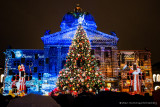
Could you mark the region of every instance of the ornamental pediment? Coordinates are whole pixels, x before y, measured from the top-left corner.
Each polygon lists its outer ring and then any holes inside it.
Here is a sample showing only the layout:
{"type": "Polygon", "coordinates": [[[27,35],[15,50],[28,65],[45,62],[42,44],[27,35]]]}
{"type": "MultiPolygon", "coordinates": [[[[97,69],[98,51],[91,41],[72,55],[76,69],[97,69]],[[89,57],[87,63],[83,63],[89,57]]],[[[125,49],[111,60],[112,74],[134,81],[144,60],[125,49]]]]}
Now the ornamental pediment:
{"type": "MultiPolygon", "coordinates": [[[[73,28],[72,28],[62,31],[47,35],[43,35],[45,36],[41,38],[44,44],[48,44],[63,43],[61,42],[66,43],[71,43],[72,40],[76,32],[77,28],[77,27],[73,28]]],[[[111,42],[117,42],[118,40],[117,36],[113,36],[99,31],[92,29],[91,29],[84,27],[84,28],[91,43],[94,42],[92,43],[111,42]]]]}

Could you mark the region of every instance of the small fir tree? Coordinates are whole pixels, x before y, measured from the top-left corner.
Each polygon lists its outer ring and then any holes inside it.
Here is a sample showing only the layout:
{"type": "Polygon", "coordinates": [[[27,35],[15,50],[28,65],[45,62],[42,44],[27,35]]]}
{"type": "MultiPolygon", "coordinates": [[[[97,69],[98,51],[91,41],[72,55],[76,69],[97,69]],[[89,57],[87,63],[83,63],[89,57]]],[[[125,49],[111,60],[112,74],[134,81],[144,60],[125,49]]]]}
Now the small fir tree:
{"type": "Polygon", "coordinates": [[[58,79],[56,84],[60,91],[65,92],[70,92],[68,93],[76,92],[81,93],[82,90],[88,92],[95,92],[95,91],[100,89],[103,85],[104,87],[104,83],[103,79],[102,74],[98,69],[99,69],[95,58],[94,55],[91,55],[91,48],[89,40],[85,31],[82,26],[83,25],[78,25],[78,27],[76,33],[73,38],[71,46],[69,48],[69,52],[67,57],[66,58],[66,63],[64,67],[59,73],[58,79]]]}

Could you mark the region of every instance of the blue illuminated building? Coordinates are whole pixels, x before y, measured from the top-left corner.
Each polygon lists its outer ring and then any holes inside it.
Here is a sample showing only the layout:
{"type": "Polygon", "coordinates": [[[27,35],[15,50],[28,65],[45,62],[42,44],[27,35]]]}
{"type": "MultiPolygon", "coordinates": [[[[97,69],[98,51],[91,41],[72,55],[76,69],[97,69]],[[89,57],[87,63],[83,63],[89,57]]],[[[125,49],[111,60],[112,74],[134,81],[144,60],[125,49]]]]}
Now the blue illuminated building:
{"type": "Polygon", "coordinates": [[[41,38],[44,44],[44,49],[42,50],[28,49],[7,49],[5,53],[6,57],[5,58],[5,76],[6,74],[4,85],[4,95],[8,94],[11,89],[13,93],[14,92],[19,89],[18,88],[18,79],[16,83],[17,87],[12,88],[13,81],[18,74],[19,76],[18,66],[22,64],[23,64],[25,68],[26,88],[26,94],[31,93],[46,94],[51,91],[56,87],[55,83],[60,70],[62,69],[66,61],[66,57],[73,37],[77,29],[78,24],[81,22],[82,25],[87,34],[88,37],[91,43],[91,47],[93,51],[92,51],[96,58],[100,69],[106,78],[106,83],[110,82],[112,79],[112,87],[118,89],[119,87],[117,80],[118,80],[118,76],[120,67],[120,63],[124,61],[120,58],[118,58],[120,54],[117,53],[123,53],[123,51],[117,51],[117,44],[118,40],[117,36],[115,32],[110,32],[110,34],[107,34],[97,30],[97,26],[92,15],[90,13],[86,12],[82,12],[82,10],[78,5],[74,10],[74,12],[69,12],[65,14],[62,20],[60,27],[61,27],[61,31],[51,34],[50,33],[50,29],[46,31],[44,36],[42,37],[41,38]]]}
{"type": "Polygon", "coordinates": [[[116,50],[117,48],[117,43],[118,39],[115,33],[111,35],[101,32],[97,30],[97,26],[92,15],[90,13],[86,12],[82,12],[82,10],[78,5],[74,10],[74,12],[69,12],[65,14],[62,20],[60,27],[61,27],[61,31],[51,34],[50,33],[50,29],[46,31],[44,36],[42,37],[41,38],[44,44],[44,50],[26,49],[7,49],[5,53],[6,56],[5,61],[5,66],[6,78],[4,84],[5,84],[4,91],[4,95],[9,93],[9,90],[12,90],[11,84],[11,79],[19,73],[18,68],[19,65],[23,64],[25,68],[25,72],[28,77],[31,75],[33,77],[27,81],[26,80],[27,93],[34,92],[45,94],[50,91],[54,89],[55,85],[56,78],[59,73],[59,72],[63,67],[66,61],[66,56],[68,52],[73,37],[77,29],[79,22],[80,21],[88,36],[91,43],[91,46],[94,51],[94,53],[98,60],[100,65],[101,65],[100,68],[103,68],[104,64],[104,53],[102,53],[102,51],[111,52],[111,50],[116,50]],[[39,80],[39,84],[35,84],[38,82],[39,80]]]}

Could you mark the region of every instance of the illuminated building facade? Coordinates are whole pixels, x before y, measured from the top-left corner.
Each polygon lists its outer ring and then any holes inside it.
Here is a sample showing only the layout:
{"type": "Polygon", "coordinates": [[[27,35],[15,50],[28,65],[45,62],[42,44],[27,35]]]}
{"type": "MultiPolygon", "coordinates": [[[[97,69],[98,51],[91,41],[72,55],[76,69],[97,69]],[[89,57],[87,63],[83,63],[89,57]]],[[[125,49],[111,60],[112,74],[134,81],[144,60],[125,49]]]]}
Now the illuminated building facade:
{"type": "Polygon", "coordinates": [[[151,64],[151,55],[150,51],[138,50],[119,50],[117,53],[118,58],[119,72],[118,77],[119,75],[119,87],[120,91],[125,92],[129,92],[131,94],[142,94],[142,95],[146,92],[151,94],[151,91],[153,91],[152,71],[151,64]]]}
{"type": "MultiPolygon", "coordinates": [[[[66,61],[66,57],[73,37],[77,29],[77,27],[80,21],[81,21],[83,27],[86,32],[91,44],[92,52],[92,54],[96,57],[100,70],[104,74],[106,82],[106,86],[108,86],[113,89],[119,90],[121,86],[119,78],[119,74],[122,72],[120,68],[124,66],[123,65],[127,62],[120,63],[122,59],[117,58],[124,52],[122,51],[117,50],[117,46],[118,38],[116,34],[117,33],[111,32],[111,34],[107,34],[97,30],[97,26],[92,15],[90,13],[86,12],[82,12],[82,10],[78,5],[73,12],[69,12],[64,16],[60,26],[61,27],[61,31],[52,34],[51,35],[49,30],[45,32],[45,35],[41,38],[44,44],[44,50],[36,50],[32,49],[28,50],[22,49],[10,49],[6,50],[5,55],[6,53],[5,66],[5,73],[4,75],[5,79],[4,86],[5,86],[4,90],[4,94],[8,94],[11,89],[11,83],[13,79],[16,80],[17,78],[17,89],[18,87],[18,78],[15,77],[19,75],[18,66],[22,64],[23,64],[25,68],[26,86],[26,93],[35,92],[45,94],[52,91],[55,86],[56,78],[59,73],[59,72],[63,67],[66,61]]],[[[137,59],[133,59],[132,63],[136,63],[137,59]]],[[[151,70],[149,72],[151,76],[152,75],[151,70]]],[[[128,55],[125,53],[128,51],[125,51],[124,55],[128,55]]],[[[124,91],[123,89],[119,91],[124,91]]],[[[150,60],[150,57],[147,58],[150,60]]],[[[151,65],[147,65],[150,66],[151,68],[151,65]]],[[[129,89],[128,91],[125,92],[129,92],[129,89]]]]}

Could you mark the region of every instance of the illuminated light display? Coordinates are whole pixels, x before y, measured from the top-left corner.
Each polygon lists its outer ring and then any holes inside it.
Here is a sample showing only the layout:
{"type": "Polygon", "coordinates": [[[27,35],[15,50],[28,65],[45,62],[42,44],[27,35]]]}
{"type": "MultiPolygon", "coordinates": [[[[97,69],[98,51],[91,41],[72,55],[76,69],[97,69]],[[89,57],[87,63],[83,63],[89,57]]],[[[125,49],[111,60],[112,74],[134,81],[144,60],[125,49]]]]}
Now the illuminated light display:
{"type": "Polygon", "coordinates": [[[0,77],[1,77],[1,81],[0,82],[2,83],[4,79],[4,74],[1,74],[0,77]]]}
{"type": "Polygon", "coordinates": [[[22,56],[21,51],[16,51],[15,54],[17,58],[23,57],[22,56]]]}
{"type": "Polygon", "coordinates": [[[153,87],[152,77],[151,60],[149,57],[150,57],[150,52],[139,50],[129,51],[125,50],[127,51],[122,50],[121,52],[119,49],[118,56],[119,60],[118,65],[120,67],[119,78],[121,90],[120,91],[124,92],[128,92],[133,95],[135,94],[139,94],[144,95],[145,92],[149,92],[150,95],[152,95],[153,87]],[[144,60],[144,56],[146,56],[149,58],[146,60],[144,60]]]}
{"type": "Polygon", "coordinates": [[[67,55],[66,63],[64,67],[59,73],[57,84],[58,87],[60,92],[64,93],[68,92],[73,94],[76,95],[77,93],[79,94],[83,91],[95,92],[103,87],[105,83],[103,79],[102,72],[99,71],[97,62],[94,55],[91,55],[91,48],[90,43],[87,36],[85,31],[82,26],[80,21],[80,23],[78,26],[76,33],[73,38],[71,46],[69,48],[68,57],[67,55]]]}
{"type": "Polygon", "coordinates": [[[155,90],[156,90],[160,89],[160,86],[155,86],[155,90]]]}
{"type": "Polygon", "coordinates": [[[160,74],[153,74],[153,81],[156,82],[160,82],[160,74]]]}
{"type": "Polygon", "coordinates": [[[156,74],[153,74],[153,81],[156,82],[157,81],[156,76],[156,74]]]}
{"type": "Polygon", "coordinates": [[[157,82],[160,82],[160,74],[157,74],[157,82]]]}
{"type": "MultiPolygon", "coordinates": [[[[137,70],[136,70],[132,73],[133,75],[134,80],[132,80],[133,86],[135,92],[139,92],[140,90],[141,85],[140,82],[139,77],[142,73],[140,68],[138,67],[137,66],[137,70]]],[[[132,68],[132,70],[133,70],[133,69],[132,68]]]]}
{"type": "Polygon", "coordinates": [[[61,30],[64,30],[75,27],[79,24],[79,21],[82,25],[95,30],[97,29],[97,26],[92,15],[91,14],[87,12],[82,12],[81,10],[79,11],[69,12],[64,16],[60,26],[61,28],[61,30]]]}
{"type": "Polygon", "coordinates": [[[160,89],[160,74],[158,74],[159,72],[155,74],[153,74],[153,80],[154,84],[153,82],[154,90],[156,90],[160,89]]]}
{"type": "MultiPolygon", "coordinates": [[[[152,74],[151,67],[150,52],[134,50],[135,51],[125,50],[127,51],[121,50],[117,50],[117,43],[119,39],[114,31],[109,34],[107,34],[97,30],[97,26],[92,15],[87,12],[82,12],[82,9],[80,7],[76,7],[75,10],[64,15],[60,27],[61,27],[61,31],[51,34],[50,35],[50,30],[47,30],[44,35],[41,39],[44,45],[44,50],[28,49],[7,49],[5,53],[5,63],[4,82],[4,86],[3,95],[7,95],[11,92],[13,93],[19,91],[20,79],[20,74],[18,68],[19,65],[23,64],[25,69],[23,83],[25,80],[25,94],[34,93],[44,95],[46,95],[53,90],[56,89],[56,85],[57,79],[59,72],[63,69],[66,62],[66,57],[69,51],[69,47],[76,32],[77,26],[81,23],[87,35],[91,45],[91,54],[95,56],[96,61],[97,61],[100,72],[104,75],[105,79],[106,87],[109,83],[107,91],[109,89],[125,92],[129,92],[130,85],[126,78],[128,78],[128,74],[130,69],[128,71],[128,66],[131,67],[135,63],[139,62],[142,74],[143,72],[145,75],[148,70],[148,76],[146,76],[145,80],[150,82],[144,83],[146,92],[151,92],[153,87],[152,84],[152,74]],[[15,89],[14,85],[18,86],[16,91],[15,89]],[[122,74],[121,76],[121,72],[125,72],[122,74]],[[120,80],[119,77],[123,77],[120,80]],[[13,84],[14,90],[12,87],[13,84]],[[144,58],[145,55],[145,60],[144,58]]],[[[93,90],[89,89],[90,91],[93,90]]]]}

